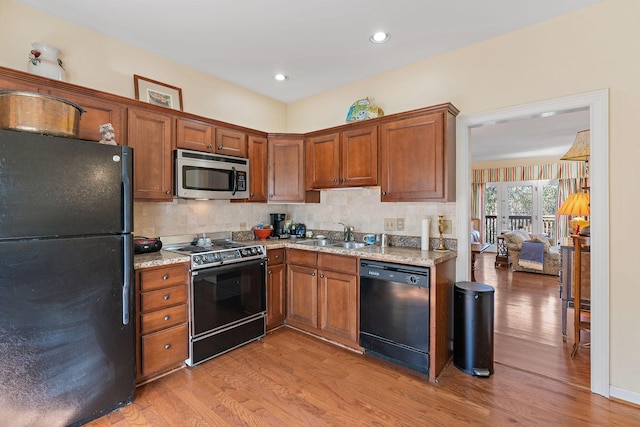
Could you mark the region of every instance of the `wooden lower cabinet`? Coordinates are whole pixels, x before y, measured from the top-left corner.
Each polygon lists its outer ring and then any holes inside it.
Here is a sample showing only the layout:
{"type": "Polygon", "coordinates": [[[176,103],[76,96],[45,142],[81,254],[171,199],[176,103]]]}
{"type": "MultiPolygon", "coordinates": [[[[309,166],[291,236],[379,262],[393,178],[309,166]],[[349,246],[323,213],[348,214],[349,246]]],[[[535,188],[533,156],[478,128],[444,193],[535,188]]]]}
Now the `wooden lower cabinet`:
{"type": "Polygon", "coordinates": [[[267,251],[268,262],[267,263],[267,330],[280,326],[284,323],[286,312],[285,297],[286,287],[285,266],[284,262],[285,258],[285,249],[272,249],[267,251]]]}
{"type": "Polygon", "coordinates": [[[358,263],[355,257],[291,249],[287,253],[287,324],[354,348],[358,348],[358,326],[359,298],[358,263]]]}
{"type": "Polygon", "coordinates": [[[136,349],[137,383],[143,383],[171,371],[183,365],[188,355],[188,302],[187,293],[189,277],[187,262],[168,266],[153,267],[142,269],[136,271],[136,349]]]}

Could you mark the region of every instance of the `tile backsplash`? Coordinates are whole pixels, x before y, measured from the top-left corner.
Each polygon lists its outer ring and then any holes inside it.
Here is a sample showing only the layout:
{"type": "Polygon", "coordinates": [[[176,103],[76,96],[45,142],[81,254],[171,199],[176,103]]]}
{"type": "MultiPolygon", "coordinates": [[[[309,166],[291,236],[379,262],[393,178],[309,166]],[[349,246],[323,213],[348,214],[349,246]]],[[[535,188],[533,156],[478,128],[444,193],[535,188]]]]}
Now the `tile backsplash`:
{"type": "Polygon", "coordinates": [[[343,228],[341,222],[353,226],[356,232],[369,233],[385,233],[402,236],[421,236],[421,219],[430,219],[430,238],[438,237],[438,215],[443,215],[452,228],[443,234],[447,238],[455,238],[456,233],[455,226],[456,203],[380,203],[380,187],[363,188],[332,190],[322,190],[320,204],[275,204],[253,203],[232,203],[226,200],[197,200],[175,199],[171,202],[147,202],[135,201],[134,206],[134,231],[136,235],[152,237],[180,234],[194,234],[211,231],[235,231],[250,230],[257,222],[269,223],[269,213],[286,213],[289,220],[305,223],[308,229],[336,230],[340,232],[343,228]],[[404,231],[384,231],[385,218],[404,218],[404,231]]]}

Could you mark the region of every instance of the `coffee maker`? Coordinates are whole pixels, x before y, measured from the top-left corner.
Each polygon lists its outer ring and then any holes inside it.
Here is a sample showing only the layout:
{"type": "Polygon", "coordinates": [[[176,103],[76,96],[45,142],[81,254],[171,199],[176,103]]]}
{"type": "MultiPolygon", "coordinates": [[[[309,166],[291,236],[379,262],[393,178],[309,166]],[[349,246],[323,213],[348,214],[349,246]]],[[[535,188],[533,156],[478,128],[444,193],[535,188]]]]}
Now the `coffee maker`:
{"type": "Polygon", "coordinates": [[[286,214],[282,213],[271,213],[270,216],[270,223],[273,227],[273,231],[272,235],[279,238],[284,236],[286,234],[284,229],[285,223],[286,214]]]}

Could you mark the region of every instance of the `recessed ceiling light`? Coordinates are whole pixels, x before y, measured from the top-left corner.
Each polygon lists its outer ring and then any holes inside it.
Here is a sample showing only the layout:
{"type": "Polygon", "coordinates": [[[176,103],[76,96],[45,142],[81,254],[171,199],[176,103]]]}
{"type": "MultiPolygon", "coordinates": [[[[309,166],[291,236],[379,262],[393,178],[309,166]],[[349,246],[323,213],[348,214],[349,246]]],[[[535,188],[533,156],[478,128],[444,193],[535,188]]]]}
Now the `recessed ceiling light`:
{"type": "Polygon", "coordinates": [[[386,42],[389,38],[391,36],[387,33],[383,32],[376,32],[370,37],[370,41],[373,43],[382,43],[386,42]]]}
{"type": "Polygon", "coordinates": [[[280,81],[284,81],[288,79],[288,76],[285,75],[280,73],[281,74],[276,74],[274,77],[275,80],[280,81]]]}

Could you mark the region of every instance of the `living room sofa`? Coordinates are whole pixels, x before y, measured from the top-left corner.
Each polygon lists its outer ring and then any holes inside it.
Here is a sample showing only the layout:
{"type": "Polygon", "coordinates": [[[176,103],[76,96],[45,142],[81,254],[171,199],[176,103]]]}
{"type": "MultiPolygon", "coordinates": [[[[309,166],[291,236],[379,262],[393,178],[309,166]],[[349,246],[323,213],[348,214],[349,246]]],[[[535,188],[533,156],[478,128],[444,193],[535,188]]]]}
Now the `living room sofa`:
{"type": "Polygon", "coordinates": [[[558,246],[552,246],[548,238],[542,234],[531,234],[524,230],[515,230],[503,234],[512,262],[512,267],[514,271],[521,271],[545,274],[558,276],[560,268],[560,250],[558,246]],[[520,257],[522,245],[524,241],[532,241],[544,243],[544,249],[543,268],[540,270],[524,267],[520,263],[520,257]]]}

